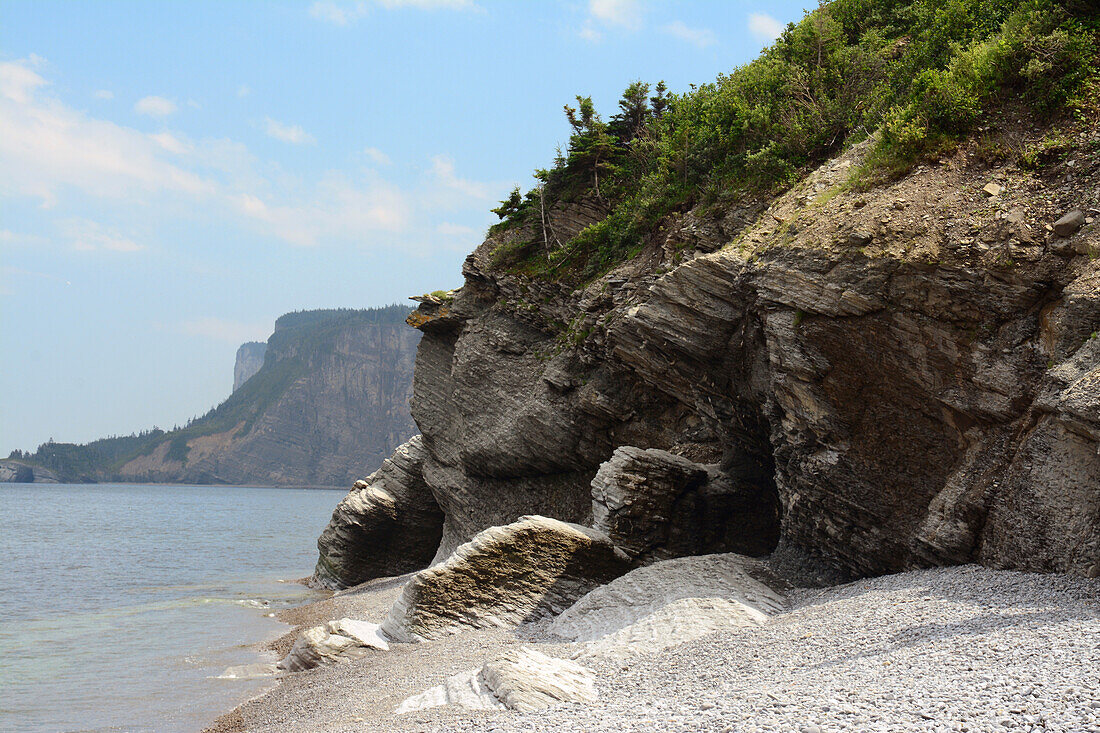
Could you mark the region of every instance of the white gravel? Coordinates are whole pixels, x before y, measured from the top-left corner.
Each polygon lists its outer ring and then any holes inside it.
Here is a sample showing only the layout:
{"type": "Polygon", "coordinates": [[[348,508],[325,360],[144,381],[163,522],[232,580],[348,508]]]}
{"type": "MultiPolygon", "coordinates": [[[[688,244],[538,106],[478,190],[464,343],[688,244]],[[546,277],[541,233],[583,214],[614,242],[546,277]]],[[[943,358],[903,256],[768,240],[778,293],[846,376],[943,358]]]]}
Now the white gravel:
{"type": "Polygon", "coordinates": [[[1059,731],[1067,733],[1100,733],[1100,581],[1057,575],[1026,574],[969,567],[908,572],[818,591],[795,591],[790,612],[776,616],[763,626],[721,631],[659,653],[623,661],[588,659],[585,664],[597,672],[600,701],[593,705],[566,704],[539,713],[489,712],[482,718],[439,722],[441,731],[748,731],[1059,731]]]}

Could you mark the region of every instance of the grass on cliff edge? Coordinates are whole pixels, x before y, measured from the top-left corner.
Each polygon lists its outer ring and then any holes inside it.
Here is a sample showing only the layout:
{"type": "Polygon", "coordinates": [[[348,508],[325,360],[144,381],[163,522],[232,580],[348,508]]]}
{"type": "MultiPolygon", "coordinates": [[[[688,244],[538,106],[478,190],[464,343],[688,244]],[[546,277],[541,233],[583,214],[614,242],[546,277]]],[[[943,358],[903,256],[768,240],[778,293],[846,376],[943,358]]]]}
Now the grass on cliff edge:
{"type": "Polygon", "coordinates": [[[1086,0],[915,0],[834,0],[794,23],[755,61],[683,94],[666,94],[662,84],[651,97],[649,85],[636,82],[627,87],[616,113],[605,123],[585,96],[565,111],[573,132],[566,152],[559,151],[552,168],[536,170],[537,186],[522,196],[518,189],[495,210],[502,220],[489,233],[509,236],[493,256],[496,267],[532,277],[585,283],[640,252],[649,237],[669,215],[702,205],[728,206],[782,192],[819,164],[879,129],[881,134],[862,178],[865,184],[905,173],[914,162],[964,137],[990,111],[1010,98],[1023,102],[1037,114],[1052,114],[1076,104],[1099,87],[1100,10],[1086,0]],[[608,211],[606,216],[566,242],[557,241],[547,213],[555,203],[582,200],[608,211]]]}

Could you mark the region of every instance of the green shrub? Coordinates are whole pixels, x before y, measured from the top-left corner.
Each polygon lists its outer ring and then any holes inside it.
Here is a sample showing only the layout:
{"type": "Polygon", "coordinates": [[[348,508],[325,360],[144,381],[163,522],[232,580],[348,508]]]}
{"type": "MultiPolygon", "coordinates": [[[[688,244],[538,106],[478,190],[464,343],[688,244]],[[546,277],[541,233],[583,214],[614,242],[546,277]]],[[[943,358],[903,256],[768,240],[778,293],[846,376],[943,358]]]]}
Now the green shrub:
{"type": "Polygon", "coordinates": [[[572,130],[568,150],[559,152],[552,168],[535,172],[540,185],[521,198],[517,190],[495,210],[503,219],[492,232],[525,225],[533,234],[527,242],[511,244],[493,260],[501,267],[537,277],[587,281],[640,251],[645,239],[669,215],[705,203],[774,195],[849,144],[880,130],[862,177],[866,182],[901,173],[921,156],[937,152],[967,134],[990,109],[1008,99],[1020,99],[1040,114],[1064,107],[1087,84],[1096,85],[1098,19],[1089,3],[1057,3],[1052,0],[835,0],[790,25],[757,60],[683,94],[666,95],[662,84],[646,106],[647,85],[635,81],[627,89],[613,118],[604,123],[588,97],[577,97],[577,107],[565,107],[572,130]],[[541,212],[553,203],[594,199],[609,208],[608,217],[546,253],[541,212]]]}

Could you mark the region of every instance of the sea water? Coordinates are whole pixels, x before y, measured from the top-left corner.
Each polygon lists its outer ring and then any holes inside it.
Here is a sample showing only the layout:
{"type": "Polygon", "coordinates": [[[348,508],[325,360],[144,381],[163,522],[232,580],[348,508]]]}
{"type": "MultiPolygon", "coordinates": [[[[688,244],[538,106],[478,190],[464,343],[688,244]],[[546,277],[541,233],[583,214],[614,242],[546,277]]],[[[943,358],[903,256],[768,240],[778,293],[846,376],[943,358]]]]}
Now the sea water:
{"type": "Polygon", "coordinates": [[[228,666],[273,660],[250,648],[289,629],[267,614],[311,600],[317,594],[292,581],[309,574],[316,559],[316,539],[343,493],[331,490],[190,486],[0,484],[0,730],[27,733],[67,731],[198,731],[222,713],[273,684],[271,678],[219,679],[228,666]]]}

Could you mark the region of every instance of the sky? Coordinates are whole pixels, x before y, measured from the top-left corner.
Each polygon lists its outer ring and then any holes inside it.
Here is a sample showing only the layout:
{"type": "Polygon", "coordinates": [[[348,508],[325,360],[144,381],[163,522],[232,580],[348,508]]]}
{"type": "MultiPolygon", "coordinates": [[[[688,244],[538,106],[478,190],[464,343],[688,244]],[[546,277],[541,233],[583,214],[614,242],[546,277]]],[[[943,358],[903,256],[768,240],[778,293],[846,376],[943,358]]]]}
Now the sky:
{"type": "Polygon", "coordinates": [[[65,2],[2,0],[0,9],[0,455],[48,441],[73,442],[183,424],[229,396],[235,350],[246,340],[266,340],[278,315],[300,309],[381,306],[461,284],[461,262],[496,218],[489,210],[516,185],[529,189],[534,169],[547,166],[570,133],[561,108],[578,94],[590,95],[606,118],[631,81],[664,82],[677,93],[750,62],[808,2],[610,0],[530,1],[452,0],[326,0],[295,2],[65,2]]]}

